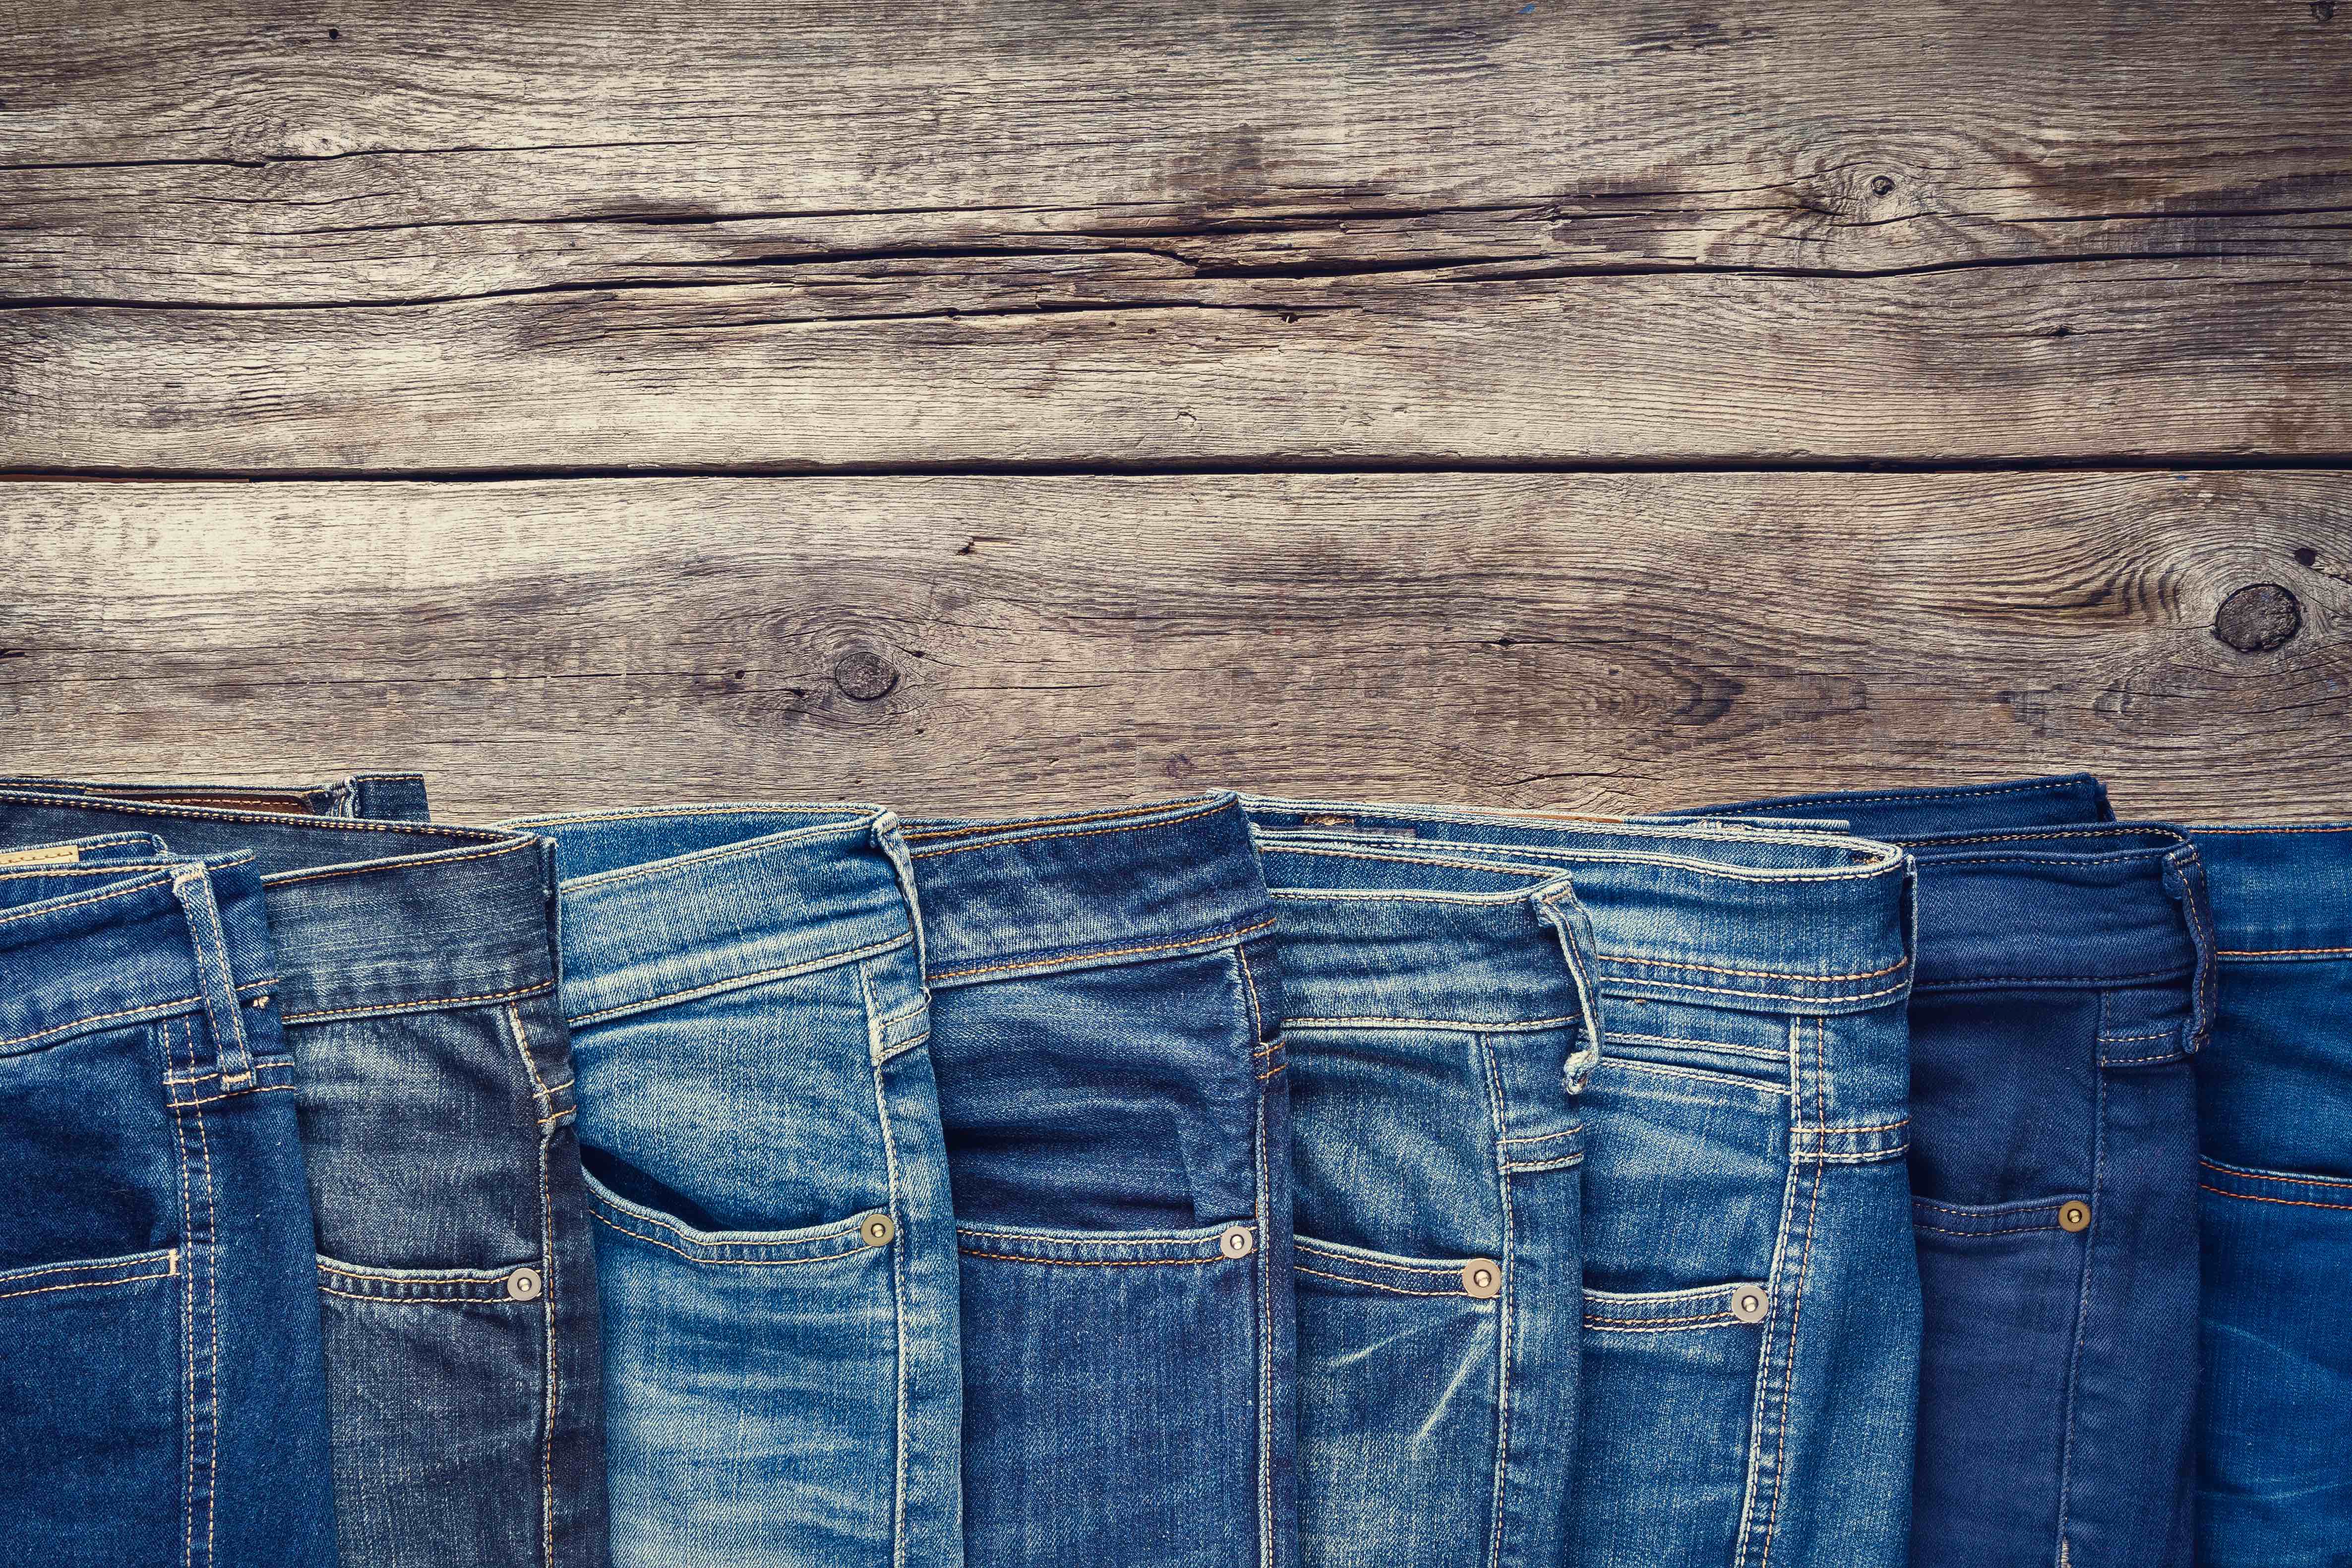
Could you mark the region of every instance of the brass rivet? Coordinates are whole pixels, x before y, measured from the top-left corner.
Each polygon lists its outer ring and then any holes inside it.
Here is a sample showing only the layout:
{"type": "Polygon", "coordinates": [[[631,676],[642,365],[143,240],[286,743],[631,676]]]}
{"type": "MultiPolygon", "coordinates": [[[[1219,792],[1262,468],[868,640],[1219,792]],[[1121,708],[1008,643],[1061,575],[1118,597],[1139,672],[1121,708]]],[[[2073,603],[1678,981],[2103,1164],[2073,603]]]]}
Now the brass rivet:
{"type": "Polygon", "coordinates": [[[538,1299],[542,1292],[543,1283],[541,1274],[535,1269],[527,1267],[515,1269],[507,1279],[506,1290],[510,1299],[517,1301],[529,1301],[538,1299]]]}
{"type": "Polygon", "coordinates": [[[897,1233],[895,1223],[887,1214],[877,1213],[866,1216],[860,1226],[861,1237],[868,1247],[879,1247],[887,1245],[894,1239],[897,1233]]]}
{"type": "Polygon", "coordinates": [[[1234,1226],[1225,1230],[1220,1237],[1220,1249],[1224,1258],[1237,1259],[1249,1256],[1255,1250],[1255,1237],[1247,1226],[1234,1226]]]}
{"type": "Polygon", "coordinates": [[[2059,1224],[2064,1231],[2078,1233],[2086,1229],[2092,1220],[2089,1205],[2079,1201],[2069,1201],[2061,1205],[2058,1213],[2059,1224]]]}
{"type": "Polygon", "coordinates": [[[1767,1314],[1769,1304],[1768,1293],[1761,1287],[1754,1285],[1738,1285],[1732,1289],[1730,1300],[1731,1313],[1737,1321],[1745,1323],[1760,1322],[1767,1314]]]}
{"type": "Polygon", "coordinates": [[[1492,1300],[1499,1295],[1502,1288],[1502,1276],[1498,1265],[1490,1260],[1474,1258],[1464,1264],[1461,1274],[1463,1290],[1470,1297],[1480,1300],[1492,1300]]]}

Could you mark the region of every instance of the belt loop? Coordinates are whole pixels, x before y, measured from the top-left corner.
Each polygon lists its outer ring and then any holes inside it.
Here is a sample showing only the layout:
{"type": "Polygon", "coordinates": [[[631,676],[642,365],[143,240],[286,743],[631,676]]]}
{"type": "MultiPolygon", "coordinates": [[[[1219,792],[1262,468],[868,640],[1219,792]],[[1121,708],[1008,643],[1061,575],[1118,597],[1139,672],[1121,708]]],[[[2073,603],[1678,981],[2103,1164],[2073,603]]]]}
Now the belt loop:
{"type": "Polygon", "coordinates": [[[173,868],[171,883],[185,916],[191,940],[199,994],[204,1005],[224,1092],[250,1088],[255,1077],[225,935],[212,886],[209,868],[202,861],[185,861],[173,868]]]}
{"type": "Polygon", "coordinates": [[[1564,1071],[1564,1088],[1570,1096],[1580,1093],[1601,1058],[1604,1037],[1599,1009],[1597,983],[1593,973],[1594,938],[1589,917],[1581,907],[1565,873],[1531,896],[1539,918],[1554,929],[1578,994],[1584,1041],[1568,1058],[1564,1071]]]}
{"type": "Polygon", "coordinates": [[[2164,857],[2165,885],[2181,905],[2195,956],[2190,1021],[2183,1048],[2192,1053],[2200,1047],[2209,1037],[2213,1016],[2217,957],[2205,871],[2193,845],[2185,841],[2164,857]]]}
{"type": "Polygon", "coordinates": [[[900,820],[894,812],[885,809],[874,818],[870,830],[872,841],[889,859],[904,896],[913,933],[917,963],[925,994],[929,994],[928,978],[929,973],[923,921],[910,856],[900,831],[900,820]]]}

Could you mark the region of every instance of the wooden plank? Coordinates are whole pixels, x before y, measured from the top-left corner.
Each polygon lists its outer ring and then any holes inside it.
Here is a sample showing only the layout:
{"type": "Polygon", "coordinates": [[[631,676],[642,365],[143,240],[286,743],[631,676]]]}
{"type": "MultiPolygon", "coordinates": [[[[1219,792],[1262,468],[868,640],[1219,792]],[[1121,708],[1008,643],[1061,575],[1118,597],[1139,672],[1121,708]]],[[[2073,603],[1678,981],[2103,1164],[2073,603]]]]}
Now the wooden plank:
{"type": "Polygon", "coordinates": [[[262,781],[369,765],[425,768],[440,810],[460,817],[591,805],[760,797],[878,798],[915,811],[1012,809],[1234,786],[1620,811],[1820,786],[1942,783],[2086,766],[2107,775],[2125,811],[2194,817],[2352,818],[2352,479],[2336,472],[2008,474],[1693,474],[675,479],[503,482],[21,483],[1,487],[0,708],[12,772],[262,781]]]}
{"type": "Polygon", "coordinates": [[[82,0],[25,19],[0,103],[0,464],[61,470],[348,472],[1241,464],[1977,461],[2351,455],[2352,7],[1990,0],[1969,6],[1761,0],[1700,14],[1670,0],[1464,7],[1455,0],[885,5],[856,0],[684,8],[652,0],[488,7],[362,0],[335,13],[268,0],[237,10],[82,0]]]}

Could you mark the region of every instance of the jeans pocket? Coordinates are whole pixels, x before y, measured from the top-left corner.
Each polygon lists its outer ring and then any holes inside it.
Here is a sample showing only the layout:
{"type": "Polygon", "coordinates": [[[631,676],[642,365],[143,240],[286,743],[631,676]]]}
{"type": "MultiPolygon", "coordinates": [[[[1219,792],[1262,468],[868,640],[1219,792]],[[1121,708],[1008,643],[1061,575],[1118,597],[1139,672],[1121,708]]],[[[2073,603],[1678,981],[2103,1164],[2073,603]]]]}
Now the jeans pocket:
{"type": "Polygon", "coordinates": [[[1496,1259],[1407,1258],[1300,1237],[1296,1240],[1300,1437],[1298,1481],[1303,1557],[1311,1563],[1402,1567],[1460,1562],[1466,1543],[1491,1534],[1499,1445],[1501,1293],[1507,1284],[1496,1259]]]}
{"type": "Polygon", "coordinates": [[[539,1561],[553,1500],[551,1469],[540,1460],[549,1437],[550,1370],[555,1363],[541,1261],[497,1268],[387,1268],[347,1264],[322,1255],[316,1262],[326,1361],[337,1373],[330,1415],[339,1536],[366,1543],[372,1568],[434,1568],[446,1562],[454,1542],[465,1542],[467,1560],[486,1563],[539,1561]],[[541,1508],[518,1510],[516,1497],[540,1498],[541,1508]]]}
{"type": "Polygon", "coordinates": [[[1758,1378],[1771,1303],[1769,1289],[1759,1281],[1728,1283],[1653,1292],[1584,1291],[1584,1397],[1578,1466],[1584,1474],[1640,1480],[1587,1488],[1580,1510],[1580,1534],[1587,1541],[1642,1542],[1645,1560],[1683,1563],[1731,1562],[1746,1490],[1758,1378]]]}
{"type": "Polygon", "coordinates": [[[894,1223],[880,1210],[782,1231],[706,1231],[624,1198],[589,1179],[590,1212],[598,1224],[598,1281],[605,1344],[606,1416],[614,1559],[625,1563],[715,1561],[746,1564],[887,1564],[891,1560],[897,1493],[885,1466],[899,1428],[894,1223]]]}
{"type": "Polygon", "coordinates": [[[966,1345],[966,1475],[997,1479],[967,1495],[967,1539],[990,1543],[990,1563],[1029,1564],[1145,1563],[1174,1568],[1223,1568],[1256,1558],[1262,1526],[1257,1454],[1268,1441],[1269,1404],[1261,1391],[1256,1277],[1265,1252],[1254,1225],[1240,1223],[1187,1230],[1069,1233],[1006,1226],[959,1227],[966,1345]],[[1050,1478],[1050,1484],[1004,1484],[1013,1478],[1050,1478]]]}
{"type": "Polygon", "coordinates": [[[13,1522],[0,1543],[0,1563],[49,1563],[68,1543],[45,1535],[45,1529],[71,1522],[71,1559],[138,1561],[168,1544],[176,1559],[188,1519],[184,1460],[187,1365],[177,1248],[110,1258],[28,1266],[0,1271],[0,1516],[13,1522]]]}

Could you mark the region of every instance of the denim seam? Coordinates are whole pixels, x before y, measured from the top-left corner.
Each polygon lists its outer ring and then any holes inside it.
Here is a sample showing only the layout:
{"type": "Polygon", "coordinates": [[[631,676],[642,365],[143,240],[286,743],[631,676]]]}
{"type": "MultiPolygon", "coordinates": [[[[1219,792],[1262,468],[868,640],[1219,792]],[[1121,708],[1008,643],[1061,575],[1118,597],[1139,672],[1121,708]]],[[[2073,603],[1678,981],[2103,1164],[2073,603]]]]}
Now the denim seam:
{"type": "Polygon", "coordinates": [[[1581,1164],[1586,1157],[1581,1152],[1572,1155],[1541,1160],[1507,1162],[1503,1168],[1507,1174],[1527,1174],[1570,1168],[1581,1164]]]}
{"type": "Polygon", "coordinates": [[[1054,1266],[1084,1267],[1206,1266],[1226,1261],[1222,1256],[1176,1258],[1138,1259],[1101,1259],[1035,1258],[1020,1255],[995,1254],[959,1247],[961,1255],[989,1259],[1013,1261],[1054,1266]]]}
{"type": "Polygon", "coordinates": [[[214,1060],[219,1064],[224,1089],[250,1084],[253,1071],[227,955],[227,942],[206,872],[192,868],[185,876],[174,875],[171,885],[190,924],[199,990],[212,1038],[214,1060]],[[226,1020],[216,1006],[218,991],[230,991],[226,1020]],[[200,909],[205,923],[202,933],[194,929],[195,915],[200,909]],[[232,1064],[242,1064],[236,1071],[228,1070],[232,1064]]]}
{"type": "Polygon", "coordinates": [[[1739,1321],[1731,1314],[1726,1312],[1697,1318],[1660,1320],[1645,1322],[1584,1316],[1581,1324],[1586,1329],[1596,1331],[1643,1333],[1679,1332],[1707,1329],[1739,1321]]]}
{"type": "MultiPolygon", "coordinates": [[[[2186,836],[2158,824],[2120,824],[2108,826],[2055,826],[2032,830],[1949,838],[1929,838],[1914,841],[1915,851],[1921,847],[1931,851],[1940,847],[2007,842],[2028,842],[2040,840],[2131,837],[2174,839],[2176,847],[2189,842],[2186,836]]],[[[1924,858],[1939,861],[1942,858],[1931,854],[1924,858]]]]}
{"type": "Polygon", "coordinates": [[[2057,1549],[2062,1560],[2067,1555],[2076,1421],[2090,1310],[2098,1223],[2103,1215],[2106,1165],[2106,1080],[2104,1075],[2096,1075],[2091,1220],[2084,1231],[2078,1288],[2076,1335],[2064,1390],[2064,1430],[2060,1458],[2060,1494],[2057,1524],[2057,1549]]]}
{"type": "Polygon", "coordinates": [[[145,1015],[167,1016],[201,1005],[201,997],[190,996],[143,1006],[91,1016],[69,1024],[58,1026],[21,1037],[0,1040],[0,1049],[86,1028],[89,1025],[145,1015]]]}
{"type": "Polygon", "coordinates": [[[1700,1082],[1723,1084],[1755,1092],[1785,1097],[1790,1091],[1785,1086],[1742,1079],[1734,1074],[1685,1067],[1676,1064],[1656,1063],[1622,1057],[1604,1058],[1602,1065],[1625,1070],[1665,1077],[1680,1078],[1700,1082]]]}
{"type": "MultiPolygon", "coordinates": [[[[959,1237],[973,1237],[1012,1241],[1077,1246],[1118,1246],[1205,1247],[1214,1239],[1197,1237],[1171,1237],[1142,1236],[1092,1237],[993,1230],[959,1224],[956,1228],[959,1237]]],[[[1217,1261],[1223,1258],[1220,1253],[1216,1258],[1203,1258],[1199,1261],[1217,1261]]]]}
{"type": "Polygon", "coordinates": [[[2232,1198],[2291,1206],[2305,1206],[2333,1210],[2352,1211],[2352,1205],[2322,1203],[2315,1200],[2281,1198],[2252,1194],[2232,1192],[2200,1182],[2200,1190],[2232,1198]]]}
{"type": "Polygon", "coordinates": [[[152,876],[127,885],[55,900],[45,900],[15,913],[0,914],[0,924],[41,918],[60,911],[146,891],[169,880],[168,875],[156,871],[152,876]]]}
{"type": "Polygon", "coordinates": [[[517,1000],[555,990],[555,983],[551,979],[496,993],[373,1004],[281,1015],[281,1025],[291,1025],[356,1016],[392,1016],[473,1004],[517,1000]]]}
{"type": "Polygon", "coordinates": [[[1747,977],[1788,979],[1817,983],[1877,978],[1900,971],[1909,963],[1908,957],[1900,958],[1891,964],[1872,971],[1822,974],[1732,967],[1678,961],[1653,960],[1627,954],[1596,952],[1596,959],[1652,966],[1690,970],[1747,977]]]}
{"type": "Polygon", "coordinates": [[[583,1028],[621,1016],[655,1009],[672,1003],[694,999],[842,966],[911,942],[911,933],[903,933],[865,947],[839,952],[795,963],[740,974],[652,996],[634,999],[566,1019],[569,1027],[583,1028]]]}
{"type": "Polygon", "coordinates": [[[1499,1266],[1506,1287],[1497,1299],[1496,1329],[1496,1434],[1493,1500],[1494,1520],[1489,1552],[1489,1568],[1501,1568],[1505,1541],[1510,1450],[1509,1410],[1512,1310],[1518,1294],[1511,1277],[1515,1248],[1510,1171],[1500,1143],[1510,1122],[1491,1038],[1481,1035],[1477,1043],[1487,1086],[1490,1121],[1496,1144],[1494,1152],[1503,1239],[1499,1266]]]}
{"type": "MultiPolygon", "coordinates": [[[[1771,803],[1775,807],[1826,804],[1849,805],[1919,802],[2015,794],[2062,791],[2078,781],[2041,781],[1964,789],[1935,789],[1870,795],[1831,792],[1778,798],[1771,803]]],[[[1694,817],[1753,814],[1752,808],[1735,805],[1700,808],[1683,814],[1694,817]]]]}
{"type": "MultiPolygon", "coordinates": [[[[1758,1568],[1768,1568],[1776,1539],[1779,1506],[1787,1485],[1785,1468],[1786,1440],[1790,1409],[1793,1402],[1799,1331],[1822,1185],[1826,1176],[1822,1165],[1790,1160],[1791,1184],[1801,1180],[1810,1184],[1804,1243],[1793,1279],[1788,1285],[1790,1305],[1786,1372],[1781,1378],[1777,1406],[1771,1416],[1774,1428],[1774,1457],[1769,1481],[1771,1494],[1763,1528],[1763,1542],[1757,1559],[1758,1568]]],[[[1827,1122],[1826,1020],[1817,1016],[1813,1020],[1816,1040],[1815,1084],[1818,1124],[1827,1122]]],[[[1771,1313],[1759,1353],[1759,1399],[1771,1401],[1773,1330],[1777,1328],[1780,1291],[1773,1289],[1771,1313]]],[[[1801,1020],[1790,1024],[1795,1046],[1791,1059],[1801,1064],[1801,1020]]],[[[1745,1566],[1752,1535],[1743,1527],[1738,1563],[1745,1566]]],[[[1792,1083],[1791,1111],[1798,1104],[1792,1083]]]]}
{"type": "MultiPolygon", "coordinates": [[[[998,847],[1075,837],[1088,837],[1141,831],[1173,826],[1213,815],[1231,803],[1220,800],[1200,810],[1181,816],[1102,827],[1050,833],[1028,834],[1009,837],[982,837],[972,842],[946,845],[929,850],[909,850],[912,858],[929,858],[982,848],[998,847]]],[[[903,834],[909,845],[931,837],[950,837],[949,831],[928,834],[903,834]]],[[[1062,819],[1067,821],[1097,820],[1096,816],[1062,819]]],[[[984,835],[1000,830],[992,828],[972,830],[984,835]]],[[[1038,826],[1053,826],[1050,821],[1034,824],[1038,826]]]]}
{"type": "Polygon", "coordinates": [[[1297,1265],[1295,1268],[1297,1272],[1396,1294],[1427,1298],[1440,1298],[1454,1297],[1470,1299],[1465,1291],[1459,1289],[1427,1291],[1407,1289],[1401,1287],[1382,1284],[1374,1280],[1337,1274],[1297,1265]]]}
{"type": "Polygon", "coordinates": [[[834,813],[872,813],[877,808],[857,803],[842,803],[808,805],[752,802],[649,807],[581,814],[556,813],[505,819],[497,826],[518,831],[544,825],[556,826],[669,816],[756,815],[824,815],[834,813]]]}
{"type": "MultiPolygon", "coordinates": [[[[600,1205],[592,1205],[591,1217],[621,1234],[641,1242],[657,1247],[694,1262],[719,1267],[771,1267],[835,1261],[870,1249],[862,1245],[845,1247],[838,1251],[786,1258],[746,1258],[701,1257],[620,1223],[600,1205]]],[[[774,1244],[731,1243],[709,1245],[725,1245],[749,1247],[774,1244]]]]}
{"type": "MultiPolygon", "coordinates": [[[[194,1105],[192,1119],[196,1129],[204,1171],[203,1186],[206,1205],[206,1244],[214,1255],[208,1261],[200,1260],[193,1245],[190,1248],[189,1288],[193,1300],[200,1268],[205,1269],[206,1321],[209,1340],[206,1411],[207,1453],[204,1470],[205,1563],[214,1562],[217,1505],[220,1377],[218,1276],[219,1233],[215,1179],[205,1115],[200,1105],[194,1105]]],[[[193,1066],[195,1054],[192,1016],[183,1016],[180,1021],[189,1038],[188,1056],[193,1066]]]]}
{"type": "Polygon", "coordinates": [[[931,1036],[931,1030],[928,1028],[894,1045],[875,1062],[877,1067],[884,1066],[928,1042],[931,1036]]]}
{"type": "MultiPolygon", "coordinates": [[[[310,870],[264,875],[261,879],[266,889],[300,882],[415,868],[435,868],[537,848],[541,840],[525,837],[515,843],[462,852],[429,851],[355,864],[310,870]]],[[[402,831],[419,831],[422,825],[403,825],[402,831]]],[[[346,826],[366,826],[370,824],[351,821],[346,826]]]]}
{"type": "Polygon", "coordinates": [[[1382,1259],[1363,1258],[1328,1245],[1319,1244],[1305,1238],[1296,1238],[1293,1247],[1335,1262],[1365,1268],[1383,1268],[1397,1272],[1427,1273],[1443,1277],[1459,1276],[1459,1265],[1451,1266],[1391,1262],[1382,1259]]]}
{"type": "Polygon", "coordinates": [[[1276,921],[1270,918],[1251,925],[1234,929],[1222,929],[1209,934],[1150,944],[1120,948],[1093,950],[935,973],[929,978],[935,981],[1017,970],[1034,969],[1113,957],[1180,949],[1211,947],[1273,928],[1276,921]]]}
{"type": "MultiPolygon", "coordinates": [[[[195,1505],[194,1435],[196,1395],[194,1378],[194,1214],[184,1130],[174,1114],[173,1142],[181,1189],[183,1235],[190,1244],[190,1281],[180,1289],[180,1312],[183,1321],[183,1363],[186,1458],[184,1479],[184,1568],[194,1563],[194,1524],[195,1505]]],[[[174,1058],[168,1025],[162,1032],[167,1073],[174,1058]]],[[[166,1089],[175,1112],[180,1100],[175,1090],[166,1089]]],[[[193,1068],[193,1049],[189,1053],[193,1068]]]]}
{"type": "MultiPolygon", "coordinates": [[[[553,1511],[553,1446],[561,1397],[557,1359],[556,1314],[557,1276],[552,1205],[549,1179],[549,1157],[553,1131],[548,1124],[564,1112],[540,1119],[539,1184],[543,1219],[541,1256],[543,1288],[541,1295],[547,1384],[542,1400],[542,1560],[547,1568],[553,1568],[555,1554],[553,1511]]],[[[546,1104],[549,1092],[533,1058],[518,1005],[509,1001],[504,1010],[511,1038],[540,1105],[546,1104]]]]}
{"type": "MultiPolygon", "coordinates": [[[[896,1342],[892,1563],[904,1568],[907,1548],[906,1513],[908,1424],[907,1297],[906,1258],[893,1237],[890,1260],[894,1290],[893,1322],[896,1342]]],[[[887,1207],[898,1235],[906,1229],[900,1208],[900,1187],[888,1099],[884,1079],[885,1066],[897,1053],[884,1054],[883,1037],[887,1024],[910,1016],[928,1004],[927,997],[887,1019],[877,1017],[877,1004],[866,962],[859,961],[857,976],[860,994],[867,1016],[870,1070],[885,1159],[887,1207]]]]}
{"type": "MultiPolygon", "coordinates": [[[[1097,811],[1042,817],[1017,818],[1002,822],[976,822],[901,833],[910,842],[923,839],[971,837],[1036,827],[1066,826],[1075,823],[1109,820],[1203,805],[1201,797],[1168,801],[1157,805],[1125,806],[1097,811]]],[[[1202,814],[1193,811],[1179,821],[1202,814]]],[[[1215,800],[1207,809],[1226,802],[1215,800]]]]}
{"type": "Polygon", "coordinates": [[[1619,978],[1621,986],[1641,985],[1713,994],[1822,1004],[1842,1004],[1864,1001],[1898,994],[1911,988],[1908,981],[1878,990],[1861,993],[1815,996],[1796,995],[1787,992],[1706,986],[1685,982],[1624,976],[1619,978]]]}
{"type": "Polygon", "coordinates": [[[1647,1035],[1612,1028],[1607,1031],[1610,1042],[1627,1041],[1721,1051],[1785,1064],[1787,1051],[1693,1037],[1647,1035]]]}
{"type": "Polygon", "coordinates": [[[2342,947],[2231,950],[2215,950],[2216,958],[2242,958],[2313,956],[2329,956],[2352,954],[2352,946],[2342,947]]]}
{"type": "Polygon", "coordinates": [[[2239,1166],[2200,1156],[2199,1163],[2209,1170],[2241,1178],[2352,1189],[2352,1180],[2267,1171],[2260,1168],[2239,1166]]]}
{"type": "Polygon", "coordinates": [[[1580,1126],[1567,1131],[1539,1135],[1528,1135],[1500,1138],[1499,1142],[1503,1146],[1537,1143],[1580,1136],[1585,1129],[1580,1126]]]}
{"type": "MultiPolygon", "coordinates": [[[[1272,1568],[1274,1543],[1272,1489],[1273,1453],[1273,1270],[1254,1263],[1254,1327],[1256,1342],[1257,1403],[1258,1553],[1262,1568],[1272,1568]]],[[[1278,1048],[1280,1040],[1264,1047],[1265,1023],[1244,942],[1233,950],[1248,1011],[1252,1048],[1249,1066],[1258,1087],[1253,1101],[1253,1156],[1256,1170],[1252,1210],[1259,1237],[1271,1235],[1265,1086],[1286,1064],[1276,1059],[1265,1072],[1255,1072],[1258,1058],[1278,1048]]]]}
{"type": "Polygon", "coordinates": [[[563,880],[560,888],[566,898],[591,893],[604,888],[636,880],[675,876],[681,868],[701,868],[727,859],[759,856],[787,844],[822,837],[865,837],[868,828],[857,821],[818,824],[761,835],[748,839],[667,858],[644,865],[622,868],[563,880]]]}
{"type": "MultiPolygon", "coordinates": [[[[1525,845],[1463,846],[1468,859],[1442,859],[1376,851],[1369,847],[1348,849],[1276,843],[1265,846],[1266,852],[1311,854],[1436,865],[1548,878],[1563,873],[1552,868],[1520,866],[1506,858],[1515,854],[1540,857],[1566,864],[1634,865],[1668,868],[1727,880],[1761,884],[1812,884],[1847,880],[1866,880],[1889,874],[1900,867],[1900,859],[1869,862],[1850,868],[1826,868],[1787,874],[1704,861],[1676,855],[1619,851],[1554,849],[1525,845]]],[[[1716,842],[1757,842],[1742,837],[1725,837],[1716,842]]]]}
{"type": "Polygon", "coordinates": [[[1507,1032],[1528,1032],[1575,1024],[1580,1021],[1575,1015],[1524,1021],[1502,1022],[1384,1016],[1287,1016],[1285,1021],[1286,1029],[1384,1026],[1420,1026],[1482,1034],[1507,1032]]]}
{"type": "Polygon", "coordinates": [[[41,1294],[107,1288],[174,1277],[177,1268],[168,1268],[163,1271],[124,1275],[119,1278],[100,1280],[90,1280],[34,1288],[29,1289],[0,1291],[0,1300],[41,1294]]]}

